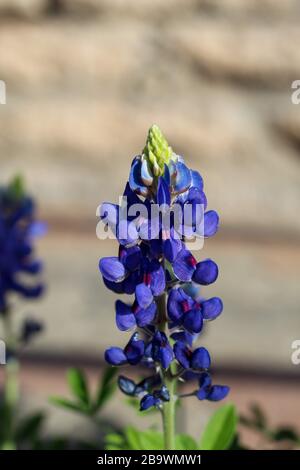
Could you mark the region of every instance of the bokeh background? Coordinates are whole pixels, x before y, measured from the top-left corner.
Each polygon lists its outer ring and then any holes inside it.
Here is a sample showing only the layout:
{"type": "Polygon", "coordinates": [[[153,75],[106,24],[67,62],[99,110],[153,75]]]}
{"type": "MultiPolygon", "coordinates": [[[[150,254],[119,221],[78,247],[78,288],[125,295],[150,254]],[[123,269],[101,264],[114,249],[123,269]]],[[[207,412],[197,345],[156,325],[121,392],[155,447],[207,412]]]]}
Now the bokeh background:
{"type": "MultiPolygon", "coordinates": [[[[123,190],[132,157],[143,148],[148,128],[154,122],[161,127],[175,151],[184,155],[188,163],[203,174],[210,207],[221,214],[221,230],[215,238],[208,241],[199,256],[211,256],[220,266],[220,280],[205,292],[224,298],[225,313],[207,328],[202,340],[212,353],[217,378],[232,386],[231,398],[243,412],[251,402],[261,403],[273,423],[290,423],[300,428],[300,367],[291,363],[291,341],[300,338],[299,294],[300,276],[300,107],[291,102],[291,82],[300,78],[300,4],[296,0],[0,0],[0,78],[7,83],[7,105],[0,105],[0,126],[1,184],[18,172],[24,175],[28,187],[38,200],[40,217],[48,222],[50,232],[39,244],[39,254],[45,260],[48,291],[41,303],[24,307],[44,321],[46,331],[24,355],[22,378],[26,407],[48,406],[50,431],[90,432],[80,420],[47,404],[47,395],[65,392],[64,373],[69,365],[84,365],[94,384],[103,367],[103,349],[112,344],[126,344],[126,335],[117,333],[114,322],[113,295],[104,289],[97,267],[99,257],[116,251],[116,244],[96,239],[96,207],[103,200],[116,201],[123,190]]],[[[190,400],[179,424],[182,429],[198,435],[213,406],[190,400]]],[[[124,405],[119,394],[107,409],[107,416],[119,424],[136,423],[144,427],[155,421],[154,417],[140,418],[124,405]]]]}

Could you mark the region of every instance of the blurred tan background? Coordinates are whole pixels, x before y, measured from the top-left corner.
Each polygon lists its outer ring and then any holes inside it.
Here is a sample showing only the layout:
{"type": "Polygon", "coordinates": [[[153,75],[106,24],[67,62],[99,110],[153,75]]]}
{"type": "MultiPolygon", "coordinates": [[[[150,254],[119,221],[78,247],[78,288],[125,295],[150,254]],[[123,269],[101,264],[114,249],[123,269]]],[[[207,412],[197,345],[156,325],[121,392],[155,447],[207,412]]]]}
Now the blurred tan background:
{"type": "MultiPolygon", "coordinates": [[[[208,326],[202,343],[210,348],[217,371],[233,388],[232,398],[244,409],[251,401],[261,401],[275,421],[284,420],[300,425],[300,410],[298,405],[300,368],[291,363],[291,341],[300,338],[299,294],[300,274],[300,107],[291,102],[291,83],[300,77],[300,2],[295,0],[0,0],[0,77],[7,85],[7,105],[0,105],[0,126],[1,182],[5,182],[17,172],[23,173],[29,188],[38,199],[41,217],[49,222],[49,234],[40,242],[39,252],[46,265],[47,294],[40,303],[24,308],[42,318],[47,328],[27,355],[25,386],[42,402],[51,388],[53,370],[60,387],[64,367],[78,361],[90,367],[92,376],[101,367],[105,346],[126,343],[126,335],[116,333],[113,304],[115,297],[104,289],[97,267],[99,257],[117,252],[115,243],[96,240],[96,206],[103,200],[116,201],[126,182],[132,157],[143,148],[148,128],[154,122],[161,127],[175,151],[184,155],[188,163],[203,174],[210,208],[218,209],[222,223],[220,233],[208,242],[199,257],[210,256],[220,265],[219,281],[204,291],[208,294],[221,295],[225,305],[223,316],[208,326]]],[[[188,425],[194,433],[199,427],[196,422],[188,425]]],[[[194,401],[188,405],[193,415],[196,405],[194,401]]]]}

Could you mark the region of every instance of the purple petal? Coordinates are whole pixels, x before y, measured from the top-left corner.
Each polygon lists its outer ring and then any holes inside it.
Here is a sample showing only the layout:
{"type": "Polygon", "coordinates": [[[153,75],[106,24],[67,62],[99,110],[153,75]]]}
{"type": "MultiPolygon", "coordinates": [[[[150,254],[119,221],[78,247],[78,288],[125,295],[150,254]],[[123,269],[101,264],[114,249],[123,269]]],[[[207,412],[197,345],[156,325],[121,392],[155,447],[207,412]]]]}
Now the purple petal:
{"type": "Polygon", "coordinates": [[[193,342],[197,337],[197,335],[192,334],[187,331],[178,331],[180,332],[176,332],[172,333],[171,337],[173,340],[178,341],[185,344],[186,345],[192,346],[193,342]]]}
{"type": "Polygon", "coordinates": [[[173,288],[170,292],[168,297],[167,306],[168,315],[171,320],[176,322],[177,321],[182,317],[183,313],[181,306],[181,302],[185,300],[182,294],[183,290],[179,288],[180,289],[173,288]]]}
{"type": "Polygon", "coordinates": [[[210,259],[207,259],[197,264],[195,271],[193,275],[193,281],[199,284],[203,285],[207,285],[212,283],[217,279],[218,275],[218,267],[216,263],[210,259]]]}
{"type": "Polygon", "coordinates": [[[201,175],[196,171],[192,170],[190,170],[191,172],[191,186],[198,188],[199,190],[203,190],[203,179],[201,175]]]}
{"type": "Polygon", "coordinates": [[[121,365],[126,363],[127,359],[122,349],[118,347],[111,347],[105,351],[105,361],[112,365],[121,365]]]}
{"type": "Polygon", "coordinates": [[[121,391],[125,394],[130,396],[134,396],[135,394],[136,385],[134,381],[124,376],[119,376],[118,379],[118,385],[121,391]]]}
{"type": "Polygon", "coordinates": [[[209,353],[206,348],[202,347],[199,347],[193,352],[191,360],[191,367],[196,370],[208,369],[210,367],[211,361],[209,353]]]}
{"type": "Polygon", "coordinates": [[[221,299],[217,297],[213,297],[213,298],[207,300],[203,302],[202,303],[201,305],[203,317],[206,320],[212,320],[218,317],[222,312],[223,308],[223,304],[221,299]]]}
{"type": "Polygon", "coordinates": [[[124,350],[127,360],[129,364],[134,365],[138,364],[141,360],[144,354],[145,350],[145,346],[144,341],[138,339],[138,336],[136,332],[131,338],[126,346],[124,350]]]}
{"type": "Polygon", "coordinates": [[[146,308],[152,303],[153,299],[152,291],[148,285],[147,287],[144,283],[140,283],[140,284],[136,286],[135,295],[136,295],[136,299],[140,307],[144,309],[146,308]]]}
{"type": "Polygon", "coordinates": [[[119,252],[119,258],[127,270],[132,271],[133,271],[139,267],[141,260],[141,251],[139,246],[135,246],[127,248],[121,246],[119,252]]]}
{"type": "Polygon", "coordinates": [[[178,341],[179,342],[176,342],[173,348],[175,357],[176,359],[183,368],[188,369],[190,368],[190,360],[191,352],[190,350],[185,344],[178,341]]]}
{"type": "Polygon", "coordinates": [[[171,263],[173,263],[178,255],[182,248],[182,244],[181,240],[170,237],[163,242],[163,248],[164,254],[167,260],[171,263]]]}
{"type": "Polygon", "coordinates": [[[119,300],[117,300],[116,303],[116,322],[117,326],[121,331],[125,331],[130,329],[135,326],[136,326],[136,322],[135,317],[130,306],[119,300]]]}
{"type": "Polygon", "coordinates": [[[99,268],[103,277],[109,281],[116,282],[120,282],[124,279],[125,275],[125,269],[123,265],[118,259],[117,257],[105,257],[99,260],[99,268]]]}
{"type": "Polygon", "coordinates": [[[213,401],[219,401],[225,398],[228,394],[230,390],[231,389],[227,386],[219,385],[213,385],[207,397],[208,400],[213,401]]]}
{"type": "Polygon", "coordinates": [[[184,163],[178,162],[174,165],[176,166],[175,175],[175,180],[173,185],[173,189],[174,193],[178,194],[183,192],[187,190],[190,186],[192,181],[192,179],[190,171],[184,163]]]}
{"type": "Polygon", "coordinates": [[[150,285],[152,292],[154,296],[159,296],[165,289],[166,284],[165,277],[165,273],[163,268],[158,261],[154,260],[150,263],[150,272],[151,270],[150,279],[150,285]]]}
{"type": "Polygon", "coordinates": [[[173,356],[173,351],[170,345],[169,344],[160,348],[160,362],[163,368],[166,369],[168,368],[173,359],[174,355],[173,356]]]}
{"type": "Polygon", "coordinates": [[[141,195],[146,197],[148,194],[148,188],[144,184],[141,179],[141,161],[139,157],[136,157],[133,161],[130,172],[129,177],[129,184],[131,189],[141,195]]]}
{"type": "Polygon", "coordinates": [[[156,201],[159,206],[164,205],[169,206],[171,201],[171,199],[169,187],[167,183],[164,178],[160,177],[158,181],[157,194],[156,201]]]}
{"type": "Polygon", "coordinates": [[[141,328],[146,326],[150,324],[154,320],[156,312],[156,303],[152,302],[147,308],[138,310],[135,315],[137,325],[141,328]]]}
{"type": "Polygon", "coordinates": [[[188,312],[184,314],[183,319],[183,324],[185,328],[189,331],[193,333],[198,333],[202,330],[203,324],[203,319],[202,314],[200,309],[195,308],[188,312]]]}
{"type": "Polygon", "coordinates": [[[185,249],[182,249],[179,253],[173,264],[173,270],[175,274],[178,279],[184,282],[188,282],[192,280],[191,279],[194,273],[196,265],[196,261],[195,259],[189,251],[185,249]]]}
{"type": "Polygon", "coordinates": [[[149,394],[147,394],[141,399],[140,406],[140,411],[144,411],[148,409],[157,404],[157,399],[154,398],[153,395],[149,394]]]}
{"type": "Polygon", "coordinates": [[[205,237],[209,237],[213,236],[217,232],[219,223],[219,218],[218,213],[212,210],[207,212],[204,215],[204,235],[205,237]]]}

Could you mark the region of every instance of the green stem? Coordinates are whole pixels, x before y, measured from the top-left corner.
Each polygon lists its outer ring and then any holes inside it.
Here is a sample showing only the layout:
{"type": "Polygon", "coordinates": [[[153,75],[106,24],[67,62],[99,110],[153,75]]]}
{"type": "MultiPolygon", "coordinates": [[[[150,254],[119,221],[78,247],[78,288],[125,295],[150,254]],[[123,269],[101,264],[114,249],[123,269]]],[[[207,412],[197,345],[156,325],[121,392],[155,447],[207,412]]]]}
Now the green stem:
{"type": "Polygon", "coordinates": [[[15,340],[12,328],[11,316],[9,311],[6,311],[3,316],[4,336],[7,349],[11,357],[8,358],[5,368],[4,397],[5,423],[3,448],[6,449],[13,450],[16,448],[14,440],[14,421],[16,410],[19,400],[19,363],[14,354],[15,348],[15,340]]]}
{"type": "MultiPolygon", "coordinates": [[[[164,444],[165,450],[175,450],[176,421],[176,409],[175,411],[176,403],[176,379],[172,376],[176,374],[176,365],[171,363],[169,370],[165,371],[162,371],[163,381],[169,392],[170,398],[170,402],[163,402],[162,416],[163,424],[164,444]]],[[[166,292],[158,298],[157,304],[158,310],[159,326],[160,330],[167,333],[168,327],[167,317],[166,300],[166,292]]]]}

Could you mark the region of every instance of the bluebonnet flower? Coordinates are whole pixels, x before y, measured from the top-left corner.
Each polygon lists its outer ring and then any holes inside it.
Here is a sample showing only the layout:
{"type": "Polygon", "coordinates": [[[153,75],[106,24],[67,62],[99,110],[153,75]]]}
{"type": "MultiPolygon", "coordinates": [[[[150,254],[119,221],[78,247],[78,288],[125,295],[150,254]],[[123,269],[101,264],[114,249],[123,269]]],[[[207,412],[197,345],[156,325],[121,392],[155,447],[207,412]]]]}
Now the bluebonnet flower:
{"type": "Polygon", "coordinates": [[[169,293],[167,306],[169,319],[176,325],[182,326],[191,333],[199,333],[202,329],[204,320],[212,320],[221,314],[223,308],[223,304],[220,298],[216,297],[202,301],[194,299],[188,295],[186,293],[182,288],[172,288],[169,293]]]}
{"type": "Polygon", "coordinates": [[[34,257],[33,240],[34,237],[44,233],[44,226],[35,220],[35,205],[33,199],[26,195],[20,178],[16,177],[9,186],[0,189],[0,312],[5,312],[9,307],[9,295],[14,292],[25,298],[37,298],[43,293],[44,285],[40,281],[32,282],[34,278],[38,277],[42,270],[42,263],[34,257]],[[24,277],[33,279],[24,279],[24,277]]]}
{"type": "Polygon", "coordinates": [[[105,358],[108,363],[112,365],[122,365],[126,364],[135,365],[139,363],[142,359],[144,355],[145,349],[145,345],[144,341],[140,339],[138,333],[134,333],[127,344],[124,349],[117,347],[112,347],[106,350],[105,354],[105,358]]]}
{"type": "Polygon", "coordinates": [[[166,402],[170,401],[170,397],[169,392],[166,386],[162,386],[160,390],[155,390],[151,393],[148,393],[142,397],[140,404],[140,411],[144,411],[152,407],[155,407],[160,408],[163,402],[166,402]]]}
{"type": "Polygon", "coordinates": [[[171,392],[167,387],[180,377],[185,380],[190,375],[199,379],[199,389],[194,394],[200,399],[217,400],[225,397],[230,389],[226,386],[212,385],[208,374],[211,364],[210,354],[204,347],[192,347],[202,332],[205,322],[216,319],[223,310],[222,300],[218,297],[206,299],[199,295],[197,285],[205,286],[214,283],[218,276],[218,266],[212,259],[206,259],[198,261],[188,248],[186,242],[195,236],[205,238],[213,236],[218,231],[219,217],[216,211],[207,209],[207,200],[201,175],[187,166],[183,158],[174,152],[157,126],[151,126],[143,153],[134,158],[120,205],[105,202],[101,208],[101,218],[104,224],[111,229],[119,244],[118,256],[105,257],[100,260],[99,266],[105,285],[117,294],[134,295],[133,300],[124,302],[118,298],[115,305],[117,326],[121,331],[134,330],[126,348],[112,347],[105,351],[105,360],[112,365],[144,365],[153,370],[153,375],[138,383],[124,376],[119,377],[119,387],[125,395],[141,397],[140,409],[145,410],[153,406],[161,409],[174,403],[174,386],[171,392]],[[124,219],[124,206],[128,211],[124,219]],[[159,211],[153,210],[159,206],[159,211]]]}
{"type": "Polygon", "coordinates": [[[204,400],[206,399],[210,401],[220,401],[228,395],[229,391],[229,387],[224,385],[212,385],[211,376],[207,373],[202,373],[199,378],[199,390],[195,392],[196,395],[199,400],[204,400]]]}
{"type": "Polygon", "coordinates": [[[211,362],[210,356],[208,351],[203,347],[198,348],[193,351],[186,345],[182,341],[177,341],[174,345],[174,353],[175,357],[181,366],[185,369],[191,369],[200,371],[204,370],[209,369],[211,362]]]}

